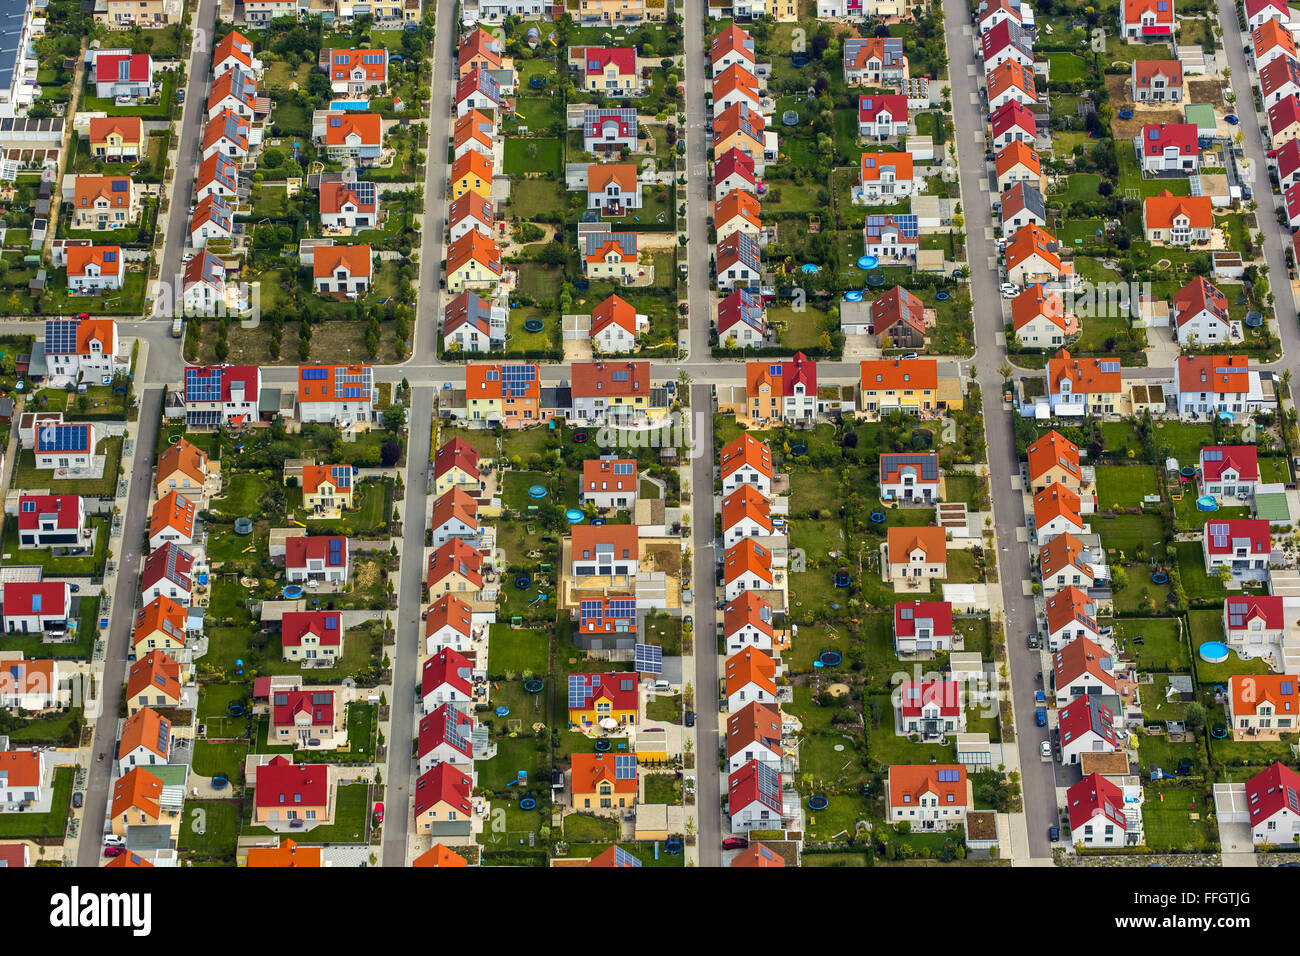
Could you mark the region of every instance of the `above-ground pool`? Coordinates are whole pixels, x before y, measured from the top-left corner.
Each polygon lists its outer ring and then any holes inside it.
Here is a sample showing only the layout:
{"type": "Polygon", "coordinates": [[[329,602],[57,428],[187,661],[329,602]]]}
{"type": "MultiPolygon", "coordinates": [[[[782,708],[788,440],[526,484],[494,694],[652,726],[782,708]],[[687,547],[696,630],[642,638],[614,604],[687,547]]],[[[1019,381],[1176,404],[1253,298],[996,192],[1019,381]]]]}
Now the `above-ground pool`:
{"type": "Polygon", "coordinates": [[[811,263],[807,263],[800,267],[803,274],[814,274],[820,271],[820,266],[811,263]]]}
{"type": "Polygon", "coordinates": [[[784,126],[791,127],[798,125],[800,117],[798,111],[794,110],[785,110],[782,115],[782,122],[784,126]]]}
{"type": "Polygon", "coordinates": [[[1217,499],[1210,495],[1203,495],[1197,498],[1196,504],[1199,511],[1210,512],[1217,510],[1219,506],[1217,499]]]}
{"type": "Polygon", "coordinates": [[[236,535],[245,536],[251,533],[253,529],[253,521],[247,517],[241,517],[236,519],[234,526],[234,531],[236,535]]]}
{"type": "Polygon", "coordinates": [[[1229,423],[1233,423],[1235,419],[1234,413],[1229,411],[1221,411],[1217,414],[1220,419],[1229,423]]]}
{"type": "Polygon", "coordinates": [[[575,509],[567,509],[565,513],[566,518],[570,524],[575,524],[581,522],[584,516],[582,511],[575,509]]]}
{"type": "Polygon", "coordinates": [[[877,267],[879,262],[878,257],[870,255],[864,255],[857,260],[858,267],[863,270],[869,271],[877,267]]]}
{"type": "Polygon", "coordinates": [[[494,709],[496,716],[501,717],[508,716],[510,712],[510,708],[505,705],[500,705],[494,709]]]}
{"type": "Polygon", "coordinates": [[[845,293],[845,301],[856,302],[862,301],[863,295],[861,291],[857,290],[851,290],[845,293]]]}
{"type": "Polygon", "coordinates": [[[302,586],[298,585],[287,585],[283,590],[283,597],[287,600],[294,600],[302,596],[304,592],[302,586]]]}
{"type": "Polygon", "coordinates": [[[545,486],[535,484],[530,486],[527,493],[530,498],[537,499],[545,498],[548,492],[545,486]]]}
{"type": "Polygon", "coordinates": [[[357,111],[368,110],[370,105],[368,100],[335,100],[331,102],[330,110],[357,111]]]}
{"type": "Polygon", "coordinates": [[[1208,641],[1201,644],[1198,650],[1199,656],[1208,663],[1216,664],[1222,663],[1228,659],[1229,649],[1225,643],[1218,641],[1208,641]]]}

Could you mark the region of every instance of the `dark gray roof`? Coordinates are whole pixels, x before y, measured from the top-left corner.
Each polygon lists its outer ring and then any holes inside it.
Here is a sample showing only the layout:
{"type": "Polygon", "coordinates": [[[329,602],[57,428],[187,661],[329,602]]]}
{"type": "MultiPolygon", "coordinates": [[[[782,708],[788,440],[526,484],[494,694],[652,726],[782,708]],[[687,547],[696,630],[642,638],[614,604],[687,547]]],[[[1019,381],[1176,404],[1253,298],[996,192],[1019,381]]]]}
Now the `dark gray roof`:
{"type": "Polygon", "coordinates": [[[880,472],[882,476],[896,471],[900,467],[910,465],[915,466],[920,470],[921,481],[935,481],[938,477],[937,455],[933,453],[885,453],[880,456],[880,472]]]}

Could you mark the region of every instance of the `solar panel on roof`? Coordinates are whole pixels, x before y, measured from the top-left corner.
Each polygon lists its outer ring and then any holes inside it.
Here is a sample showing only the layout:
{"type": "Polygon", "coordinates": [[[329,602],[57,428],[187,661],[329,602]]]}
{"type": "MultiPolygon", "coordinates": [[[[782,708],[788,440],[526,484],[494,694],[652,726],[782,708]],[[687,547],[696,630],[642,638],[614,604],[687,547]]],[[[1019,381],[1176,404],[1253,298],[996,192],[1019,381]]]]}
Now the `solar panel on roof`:
{"type": "Polygon", "coordinates": [[[959,771],[951,769],[945,770],[942,769],[938,771],[938,781],[942,783],[950,783],[959,781],[959,771]]]}
{"type": "Polygon", "coordinates": [[[45,324],[45,333],[44,338],[46,354],[72,354],[76,352],[78,321],[74,320],[47,320],[45,324]]]}
{"type": "Polygon", "coordinates": [[[300,371],[301,379],[310,381],[327,379],[328,373],[326,369],[322,368],[305,368],[300,371]]]}
{"type": "Polygon", "coordinates": [[[87,434],[89,426],[85,425],[62,425],[56,426],[48,425],[41,428],[37,440],[37,450],[50,452],[77,451],[86,449],[89,444],[87,434]]]}
{"type": "Polygon", "coordinates": [[[637,774],[636,763],[636,757],[629,754],[620,754],[615,756],[615,779],[635,779],[637,774]]]}
{"type": "Polygon", "coordinates": [[[337,630],[338,626],[338,619],[333,616],[327,616],[325,619],[325,626],[326,630],[337,630]]]}
{"type": "Polygon", "coordinates": [[[621,847],[614,846],[614,863],[616,867],[641,867],[643,864],[639,859],[633,856],[621,847]]]}
{"type": "Polygon", "coordinates": [[[656,645],[636,644],[635,649],[635,668],[639,673],[650,674],[662,674],[662,648],[656,645]]]}
{"type": "Polygon", "coordinates": [[[568,698],[568,706],[572,709],[579,709],[585,707],[591,696],[591,689],[584,675],[576,674],[569,677],[568,698]]]}
{"type": "Polygon", "coordinates": [[[457,749],[463,752],[469,749],[468,743],[459,728],[458,712],[448,707],[445,717],[444,734],[447,742],[457,749]]]}
{"type": "Polygon", "coordinates": [[[1223,459],[1223,452],[1219,449],[1203,449],[1203,458],[1207,461],[1219,461],[1223,459]]]}

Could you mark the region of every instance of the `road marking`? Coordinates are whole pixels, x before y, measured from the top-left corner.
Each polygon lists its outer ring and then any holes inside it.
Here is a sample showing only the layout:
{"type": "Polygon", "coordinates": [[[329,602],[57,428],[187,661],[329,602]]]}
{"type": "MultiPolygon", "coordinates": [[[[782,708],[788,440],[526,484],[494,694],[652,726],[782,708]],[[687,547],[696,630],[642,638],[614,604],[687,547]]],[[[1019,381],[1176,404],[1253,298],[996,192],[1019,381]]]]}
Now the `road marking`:
{"type": "MultiPolygon", "coordinates": [[[[986,239],[991,241],[994,240],[994,229],[992,225],[984,227],[984,231],[986,239]]],[[[987,188],[987,184],[985,184],[985,188],[987,188]]]]}
{"type": "Polygon", "coordinates": [[[967,65],[967,70],[968,76],[973,77],[977,77],[977,67],[972,63],[967,65]]]}
{"type": "Polygon", "coordinates": [[[996,272],[998,268],[998,260],[996,256],[989,256],[987,259],[988,267],[996,272]]]}
{"type": "Polygon", "coordinates": [[[1020,543],[1028,543],[1029,539],[1028,528],[1024,526],[1020,526],[1016,528],[1016,540],[1020,543]]]}
{"type": "Polygon", "coordinates": [[[995,342],[1000,347],[1005,347],[1006,342],[1005,337],[1005,332],[1001,331],[995,333],[995,342]]]}
{"type": "Polygon", "coordinates": [[[970,103],[974,106],[979,106],[981,101],[977,92],[972,92],[969,96],[970,103]]]}

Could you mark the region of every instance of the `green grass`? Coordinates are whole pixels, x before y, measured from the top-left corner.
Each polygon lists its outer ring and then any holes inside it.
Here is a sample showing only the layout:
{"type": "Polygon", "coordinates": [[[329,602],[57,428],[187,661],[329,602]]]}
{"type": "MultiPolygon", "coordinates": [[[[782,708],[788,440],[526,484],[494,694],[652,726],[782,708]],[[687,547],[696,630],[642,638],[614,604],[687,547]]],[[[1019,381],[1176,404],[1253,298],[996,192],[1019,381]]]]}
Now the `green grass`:
{"type": "Polygon", "coordinates": [[[1074,54],[1062,52],[1048,52],[1046,58],[1050,64],[1050,70],[1049,77],[1051,81],[1064,83],[1085,79],[1090,73],[1088,65],[1082,58],[1074,54]]]}
{"type": "Polygon", "coordinates": [[[563,143],[557,139],[531,139],[509,138],[505,141],[504,158],[504,170],[508,176],[521,176],[528,173],[540,173],[558,176],[562,173],[563,143]]]}
{"type": "Polygon", "coordinates": [[[501,678],[507,675],[545,674],[548,667],[549,635],[541,631],[525,629],[512,629],[507,623],[496,623],[491,626],[489,641],[488,660],[489,675],[495,678],[501,678]]]}
{"type": "Polygon", "coordinates": [[[1223,583],[1216,575],[1211,575],[1205,571],[1203,545],[1196,541],[1183,541],[1175,543],[1174,550],[1180,577],[1184,588],[1190,600],[1204,599],[1209,600],[1220,600],[1227,593],[1223,583]]]}
{"type": "Polygon", "coordinates": [[[618,840],[620,835],[619,821],[615,818],[583,813],[571,813],[564,817],[563,828],[564,840],[576,842],[598,842],[609,843],[618,840]]]}
{"type": "Polygon", "coordinates": [[[1124,619],[1115,622],[1115,637],[1118,644],[1127,638],[1125,652],[1133,658],[1141,670],[1148,671],[1183,672],[1190,668],[1190,652],[1185,640],[1180,638],[1180,619],[1172,617],[1145,619],[1124,619]],[[1142,644],[1135,643],[1136,636],[1144,639],[1142,644]]]}
{"type": "Polygon", "coordinates": [[[243,763],[249,752],[248,744],[239,742],[216,743],[205,740],[195,741],[192,768],[194,773],[208,778],[223,773],[231,782],[243,781],[243,763]]]}
{"type": "MultiPolygon", "coordinates": [[[[1229,678],[1235,675],[1266,674],[1269,670],[1267,663],[1261,657],[1243,662],[1233,650],[1229,650],[1228,659],[1221,663],[1214,664],[1204,661],[1196,653],[1192,662],[1196,679],[1199,684],[1226,684],[1229,678]]],[[[1214,610],[1193,610],[1188,612],[1188,620],[1192,650],[1198,649],[1205,641],[1223,641],[1222,609],[1214,610]]]]}
{"type": "Polygon", "coordinates": [[[538,779],[543,765],[536,740],[530,736],[521,736],[517,738],[503,738],[497,741],[498,750],[495,759],[477,762],[479,786],[491,792],[503,791],[511,781],[516,780],[519,770],[527,771],[529,781],[538,779]]]}
{"type": "Polygon", "coordinates": [[[1163,521],[1157,515],[1121,515],[1111,519],[1104,520],[1092,519],[1093,529],[1099,533],[1104,547],[1110,552],[1123,552],[1126,561],[1140,548],[1148,552],[1153,542],[1163,541],[1165,536],[1163,521]]]}
{"type": "Polygon", "coordinates": [[[74,770],[71,766],[59,766],[53,770],[52,785],[51,810],[47,813],[33,813],[29,812],[0,814],[0,838],[20,838],[63,837],[69,812],[74,770]]]}
{"type": "Polygon", "coordinates": [[[268,483],[258,475],[246,471],[242,471],[223,477],[223,495],[210,501],[211,509],[225,515],[234,516],[256,516],[263,510],[260,501],[266,494],[268,489],[268,483]]]}
{"type": "Polygon", "coordinates": [[[509,215],[530,221],[540,215],[551,215],[565,206],[564,188],[562,183],[543,179],[518,179],[512,181],[507,208],[509,215]]]}
{"type": "Polygon", "coordinates": [[[1200,789],[1163,788],[1148,788],[1142,810],[1146,844],[1155,851],[1203,851],[1217,848],[1218,838],[1212,815],[1213,805],[1200,789]],[[1189,816],[1195,811],[1201,819],[1193,821],[1189,816]]]}
{"type": "Polygon", "coordinates": [[[664,695],[658,695],[648,702],[645,709],[647,719],[671,723],[677,723],[681,718],[681,695],[670,696],[664,695]]]}
{"type": "Polygon", "coordinates": [[[212,861],[234,866],[241,821],[239,802],[234,800],[188,800],[184,806],[178,849],[187,858],[196,861],[212,861]]]}
{"type": "Polygon", "coordinates": [[[7,521],[0,551],[9,555],[9,560],[15,563],[40,565],[48,577],[98,577],[102,571],[107,551],[109,530],[107,517],[88,516],[86,524],[95,530],[95,544],[92,553],[82,556],[54,556],[52,548],[19,548],[17,521],[7,521]]]}
{"type": "Polygon", "coordinates": [[[1142,465],[1127,466],[1123,465],[1096,465],[1096,477],[1098,506],[1103,509],[1141,507],[1143,496],[1158,494],[1157,481],[1154,467],[1142,465]]]}
{"type": "MultiPolygon", "coordinates": [[[[302,839],[315,843],[352,843],[364,842],[367,827],[368,803],[368,787],[362,783],[337,787],[333,823],[320,825],[310,830],[304,830],[302,839]]],[[[243,835],[271,836],[275,834],[267,827],[251,825],[246,817],[243,835]]],[[[252,802],[248,801],[248,811],[251,817],[252,802]]]]}
{"type": "Polygon", "coordinates": [[[91,657],[98,628],[98,610],[100,601],[99,597],[81,597],[77,606],[78,629],[76,641],[69,643],[43,643],[40,634],[4,634],[3,639],[3,649],[7,651],[19,651],[27,658],[50,658],[62,660],[86,660],[91,657]]]}
{"type": "Polygon", "coordinates": [[[82,495],[88,497],[112,497],[116,492],[117,475],[123,441],[121,437],[102,438],[97,447],[97,453],[106,459],[101,477],[82,479],[54,479],[54,470],[37,470],[33,451],[29,449],[20,452],[11,480],[11,489],[33,489],[48,488],[53,493],[82,495]]]}
{"type": "Polygon", "coordinates": [[[965,473],[953,473],[944,476],[944,500],[951,502],[965,502],[971,510],[978,510],[985,493],[986,482],[984,478],[973,474],[965,473]]]}

